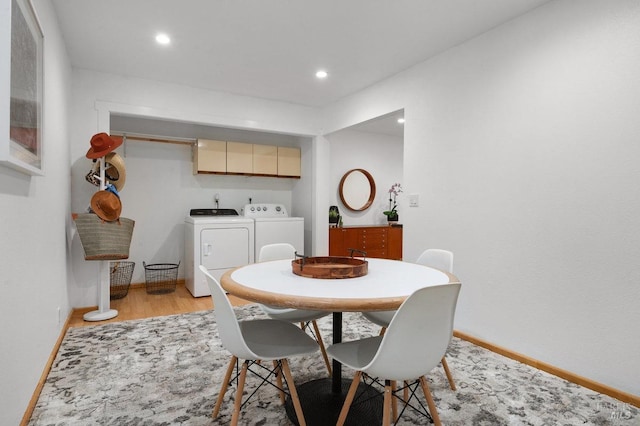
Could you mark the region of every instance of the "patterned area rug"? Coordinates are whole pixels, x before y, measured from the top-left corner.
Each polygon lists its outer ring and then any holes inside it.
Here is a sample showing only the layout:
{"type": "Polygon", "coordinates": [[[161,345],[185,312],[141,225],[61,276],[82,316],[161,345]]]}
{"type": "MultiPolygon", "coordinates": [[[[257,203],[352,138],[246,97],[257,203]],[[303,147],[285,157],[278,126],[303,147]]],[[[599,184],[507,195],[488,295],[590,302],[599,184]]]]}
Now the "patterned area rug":
{"type": "MultiPolygon", "coordinates": [[[[229,423],[233,406],[233,388],[227,393],[219,418],[212,421],[211,412],[230,356],[219,344],[213,310],[200,312],[70,329],[65,337],[30,421],[29,425],[212,425],[229,423]]],[[[639,409],[491,352],[454,337],[446,356],[459,390],[451,391],[441,366],[427,375],[443,424],[448,425],[640,425],[639,409]]],[[[241,413],[240,425],[290,425],[275,389],[263,386],[241,413]]],[[[320,353],[312,357],[290,360],[296,384],[328,376],[320,353]]],[[[377,333],[379,329],[357,314],[345,313],[343,323],[343,341],[377,333]]],[[[427,418],[407,409],[398,425],[422,425],[428,423],[427,418]]],[[[236,308],[239,318],[264,317],[257,305],[236,308]]],[[[319,321],[326,343],[331,337],[331,315],[319,321]]],[[[246,391],[250,394],[257,384],[255,378],[248,378],[246,391]]],[[[352,371],[344,371],[343,377],[351,377],[352,371]]]]}

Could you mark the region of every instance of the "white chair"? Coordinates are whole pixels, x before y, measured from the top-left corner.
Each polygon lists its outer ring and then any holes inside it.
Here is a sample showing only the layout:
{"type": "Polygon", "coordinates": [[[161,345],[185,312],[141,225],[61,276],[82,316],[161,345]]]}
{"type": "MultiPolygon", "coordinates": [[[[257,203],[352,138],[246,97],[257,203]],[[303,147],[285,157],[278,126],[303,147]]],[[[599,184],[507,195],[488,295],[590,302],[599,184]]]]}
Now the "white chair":
{"type": "MultiPolygon", "coordinates": [[[[294,356],[308,355],[318,351],[318,346],[314,340],[303,331],[291,323],[272,319],[238,321],[232,306],[221,286],[202,264],[200,269],[206,277],[214,304],[214,311],[219,334],[223,347],[232,354],[212,415],[213,419],[218,416],[222,401],[227,389],[232,383],[237,381],[234,409],[231,420],[231,425],[237,425],[242,405],[242,398],[247,372],[250,372],[262,378],[258,388],[266,383],[273,385],[279,390],[281,401],[285,401],[282,379],[283,373],[300,426],[306,424],[287,358],[294,356]],[[239,374],[230,379],[235,367],[237,369],[239,359],[244,360],[239,374]],[[269,371],[260,361],[272,361],[274,369],[269,371]],[[272,376],[276,377],[277,385],[270,382],[272,376]],[[264,377],[258,374],[268,370],[268,375],[264,377]],[[252,369],[256,365],[260,371],[252,369]]],[[[252,393],[244,403],[247,403],[252,393]]]]}
{"type": "MultiPolygon", "coordinates": [[[[435,249],[427,249],[417,259],[416,263],[452,273],[453,269],[453,253],[447,250],[435,249]]],[[[375,324],[382,327],[381,334],[384,334],[386,328],[397,311],[362,312],[364,317],[375,324]]],[[[443,356],[441,361],[451,389],[455,391],[456,387],[445,357],[443,356]]]]}
{"type": "MultiPolygon", "coordinates": [[[[419,411],[417,407],[409,405],[419,385],[421,386],[426,399],[430,414],[436,426],[441,424],[425,375],[435,367],[443,356],[451,340],[456,305],[461,283],[454,283],[419,289],[406,299],[392,319],[385,334],[329,346],[327,351],[336,360],[356,371],[337,422],[337,426],[343,425],[346,419],[360,381],[363,376],[384,380],[384,393],[383,426],[389,425],[393,415],[393,421],[397,420],[397,399],[419,411]],[[401,389],[395,389],[396,381],[404,382],[411,392],[411,397],[403,399],[396,395],[401,389]]],[[[420,402],[424,415],[429,415],[420,402]]]]}
{"type": "MultiPolygon", "coordinates": [[[[319,346],[327,369],[330,376],[332,371],[331,366],[316,320],[325,316],[329,315],[329,312],[310,310],[287,308],[282,308],[265,305],[260,305],[264,312],[271,318],[296,323],[300,323],[301,328],[306,329],[310,324],[313,328],[313,334],[319,346]]],[[[291,244],[285,243],[276,243],[263,246],[260,251],[258,262],[288,259],[295,259],[295,249],[291,244]]]]}

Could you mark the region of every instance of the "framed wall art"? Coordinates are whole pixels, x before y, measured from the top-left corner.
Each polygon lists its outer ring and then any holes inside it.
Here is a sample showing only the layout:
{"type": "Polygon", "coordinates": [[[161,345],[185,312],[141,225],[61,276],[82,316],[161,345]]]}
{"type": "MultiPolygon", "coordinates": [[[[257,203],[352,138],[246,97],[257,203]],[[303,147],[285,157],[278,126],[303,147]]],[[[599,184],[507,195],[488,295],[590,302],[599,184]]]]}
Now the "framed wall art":
{"type": "Polygon", "coordinates": [[[28,0],[11,0],[10,9],[4,5],[0,6],[0,42],[4,45],[0,52],[0,99],[1,104],[0,115],[0,163],[31,175],[43,175],[43,165],[42,114],[43,106],[43,33],[32,3],[28,0]]]}

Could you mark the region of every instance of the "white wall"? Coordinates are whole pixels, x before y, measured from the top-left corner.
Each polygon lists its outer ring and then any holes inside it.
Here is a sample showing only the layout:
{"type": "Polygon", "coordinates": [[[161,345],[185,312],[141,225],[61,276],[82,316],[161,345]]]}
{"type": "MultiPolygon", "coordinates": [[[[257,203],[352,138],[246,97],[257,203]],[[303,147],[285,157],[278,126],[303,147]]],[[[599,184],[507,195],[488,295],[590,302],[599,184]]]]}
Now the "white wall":
{"type": "Polygon", "coordinates": [[[35,2],[45,36],[44,52],[43,157],[44,176],[31,177],[0,165],[0,286],[0,424],[7,425],[19,424],[70,309],[67,294],[67,254],[65,224],[70,221],[69,200],[69,180],[68,109],[71,73],[66,51],[59,33],[55,15],[48,1],[35,2]]]}
{"type": "Polygon", "coordinates": [[[305,217],[304,246],[304,254],[309,256],[314,255],[313,246],[314,227],[322,218],[314,214],[314,199],[313,182],[317,179],[317,175],[314,165],[315,161],[313,151],[315,139],[305,139],[301,146],[301,169],[303,172],[299,183],[294,186],[291,192],[291,207],[289,210],[289,215],[295,217],[305,217]]]}
{"type": "Polygon", "coordinates": [[[640,146],[640,78],[640,3],[636,1],[555,1],[326,109],[325,129],[337,129],[400,108],[405,108],[404,178],[406,192],[420,193],[420,208],[403,208],[405,259],[414,258],[426,247],[441,247],[455,252],[454,271],[464,283],[456,318],[456,329],[632,394],[640,395],[640,338],[640,285],[640,198],[638,194],[640,146]]]}
{"type": "MultiPolygon", "coordinates": [[[[163,135],[192,137],[196,135],[180,135],[180,128],[188,132],[191,124],[211,133],[199,136],[249,142],[254,140],[248,131],[256,131],[257,143],[268,143],[301,146],[303,154],[302,179],[290,179],[192,174],[191,148],[179,145],[130,141],[118,149],[126,164],[127,178],[121,197],[123,207],[122,216],[136,220],[129,260],[137,263],[132,282],[144,282],[143,263],[175,263],[184,259],[183,223],[191,208],[215,207],[214,194],[220,194],[220,207],[241,209],[252,198],[253,202],[283,203],[292,214],[305,216],[306,237],[311,235],[312,223],[310,196],[293,198],[292,194],[311,194],[313,175],[310,157],[312,138],[302,136],[317,134],[316,110],[289,104],[199,90],[194,88],[73,69],[73,133],[71,138],[72,178],[71,209],[75,212],[85,211],[96,188],[85,181],[85,175],[91,167],[91,161],[85,158],[91,136],[100,131],[110,132],[111,115],[146,117],[177,122],[171,126],[139,127],[138,132],[163,135]],[[171,131],[179,134],[167,135],[171,131]]],[[[75,307],[97,305],[97,262],[86,262],[78,236],[73,239],[70,286],[71,304],[75,307]]],[[[184,261],[179,270],[179,277],[184,276],[184,261]]]]}
{"type": "MultiPolygon", "coordinates": [[[[331,178],[329,184],[331,197],[329,201],[329,205],[337,205],[343,220],[343,226],[358,225],[387,224],[387,218],[382,212],[389,209],[389,190],[394,183],[402,183],[403,163],[403,142],[402,138],[379,134],[350,130],[342,130],[327,136],[330,142],[331,158],[330,168],[331,178]],[[347,209],[341,201],[339,194],[339,183],[345,173],[354,168],[361,168],[367,170],[373,177],[376,187],[376,193],[373,203],[366,211],[356,212],[347,209]]],[[[328,205],[325,213],[328,223],[328,205]]],[[[406,194],[399,194],[398,201],[406,194]]]]}
{"type": "MultiPolygon", "coordinates": [[[[63,321],[72,306],[96,305],[95,273],[88,274],[75,240],[67,261],[65,230],[71,231],[70,212],[84,208],[93,191],[84,180],[87,142],[95,132],[108,129],[108,110],[231,127],[304,135],[326,134],[401,108],[405,110],[403,183],[406,193],[420,193],[420,208],[407,209],[407,196],[399,198],[405,231],[405,258],[416,257],[424,247],[444,247],[455,251],[455,272],[464,282],[455,326],[463,331],[622,390],[639,395],[640,311],[636,306],[640,296],[638,257],[640,200],[637,195],[640,116],[640,5],[635,1],[554,1],[527,15],[325,109],[322,116],[311,109],[171,85],[75,70],[72,75],[49,1],[35,1],[45,30],[44,177],[30,177],[0,166],[0,268],[2,349],[0,353],[0,424],[18,424],[60,330],[57,308],[63,321]]],[[[294,213],[309,211],[319,218],[312,225],[314,255],[327,249],[326,212],[332,198],[330,141],[318,135],[310,146],[303,146],[303,164],[311,163],[311,175],[302,187],[292,188],[292,196],[312,205],[291,206],[294,213]]],[[[174,173],[174,183],[187,176],[182,168],[186,154],[174,148],[158,148],[153,154],[174,173]]],[[[133,205],[132,199],[125,200],[125,214],[135,216],[133,205]]],[[[206,198],[222,184],[206,183],[206,198]]],[[[145,161],[134,157],[133,143],[126,162],[145,161]]],[[[130,179],[123,195],[135,188],[130,179]]],[[[128,175],[137,173],[134,165],[128,165],[128,175]]]]}

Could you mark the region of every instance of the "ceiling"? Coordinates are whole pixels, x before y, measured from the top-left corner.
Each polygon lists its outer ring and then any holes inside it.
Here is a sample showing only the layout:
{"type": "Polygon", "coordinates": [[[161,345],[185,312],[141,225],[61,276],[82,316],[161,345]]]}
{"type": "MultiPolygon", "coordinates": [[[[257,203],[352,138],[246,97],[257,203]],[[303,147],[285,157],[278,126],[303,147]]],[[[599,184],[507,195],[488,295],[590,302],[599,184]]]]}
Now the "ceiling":
{"type": "Polygon", "coordinates": [[[544,0],[326,0],[319,1],[283,0],[53,0],[72,66],[81,68],[317,107],[325,106],[412,66],[428,58],[491,29],[548,1],[544,0]],[[173,41],[167,46],[158,45],[154,39],[157,32],[166,32],[173,41]],[[320,68],[328,71],[329,77],[319,81],[314,74],[320,68]]]}
{"type": "Polygon", "coordinates": [[[398,138],[403,138],[404,134],[404,124],[399,123],[397,119],[404,118],[404,113],[403,109],[398,111],[392,112],[358,124],[352,126],[348,129],[363,132],[381,134],[398,138]]]}

